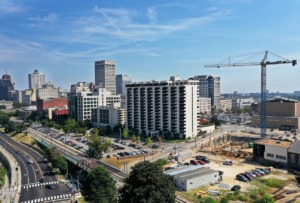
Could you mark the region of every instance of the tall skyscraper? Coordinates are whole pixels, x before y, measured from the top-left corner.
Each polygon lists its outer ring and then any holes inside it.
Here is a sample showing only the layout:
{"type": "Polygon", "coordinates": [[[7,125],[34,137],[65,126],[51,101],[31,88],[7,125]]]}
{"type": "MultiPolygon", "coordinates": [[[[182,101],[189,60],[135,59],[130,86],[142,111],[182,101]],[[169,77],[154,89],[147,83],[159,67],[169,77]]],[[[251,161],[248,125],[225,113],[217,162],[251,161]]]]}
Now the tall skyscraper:
{"type": "Polygon", "coordinates": [[[95,85],[101,88],[106,88],[107,91],[111,92],[112,96],[116,94],[116,85],[115,64],[113,61],[103,60],[101,61],[96,61],[95,64],[95,85]]]}
{"type": "Polygon", "coordinates": [[[45,84],[45,75],[42,73],[38,72],[38,70],[35,70],[32,74],[28,74],[29,88],[30,90],[35,89],[42,88],[42,85],[45,84]]]}
{"type": "Polygon", "coordinates": [[[116,75],[116,94],[126,95],[126,85],[132,82],[132,80],[131,76],[124,74],[118,74],[120,75],[116,75]]]}
{"type": "Polygon", "coordinates": [[[14,83],[12,83],[11,78],[11,76],[7,74],[4,74],[0,80],[0,100],[13,100],[14,87],[14,83]]]}
{"type": "Polygon", "coordinates": [[[198,80],[199,82],[199,96],[202,97],[207,97],[211,98],[211,107],[216,107],[217,111],[219,109],[220,105],[220,77],[216,77],[209,75],[201,75],[199,76],[195,76],[191,79],[198,80]]]}

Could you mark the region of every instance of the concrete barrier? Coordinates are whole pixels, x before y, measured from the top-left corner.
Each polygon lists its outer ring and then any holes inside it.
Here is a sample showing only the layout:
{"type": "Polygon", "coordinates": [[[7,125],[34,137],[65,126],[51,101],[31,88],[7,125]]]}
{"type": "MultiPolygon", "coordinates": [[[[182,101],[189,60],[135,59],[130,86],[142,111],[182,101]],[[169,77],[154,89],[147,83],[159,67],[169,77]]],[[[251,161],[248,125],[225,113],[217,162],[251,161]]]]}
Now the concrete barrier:
{"type": "Polygon", "coordinates": [[[9,187],[3,187],[2,190],[2,203],[20,202],[19,201],[21,189],[21,180],[22,176],[21,175],[21,171],[14,157],[1,146],[0,147],[0,157],[1,159],[5,164],[8,170],[8,172],[9,184],[5,184],[9,187]]]}

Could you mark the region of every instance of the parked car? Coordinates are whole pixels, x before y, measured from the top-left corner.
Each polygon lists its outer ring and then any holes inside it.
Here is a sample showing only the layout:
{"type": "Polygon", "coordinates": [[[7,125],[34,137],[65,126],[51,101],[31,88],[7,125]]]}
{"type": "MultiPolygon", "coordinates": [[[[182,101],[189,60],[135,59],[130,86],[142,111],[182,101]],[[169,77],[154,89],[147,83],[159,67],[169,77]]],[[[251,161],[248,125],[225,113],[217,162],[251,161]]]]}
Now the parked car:
{"type": "Polygon", "coordinates": [[[224,161],[223,164],[224,165],[230,165],[231,166],[232,165],[232,161],[230,160],[226,160],[228,161],[224,161]]]}
{"type": "Polygon", "coordinates": [[[210,163],[210,160],[205,156],[199,156],[201,155],[195,157],[197,158],[195,159],[203,161],[206,163],[210,163]]]}
{"type": "Polygon", "coordinates": [[[254,178],[250,175],[246,173],[241,173],[241,175],[242,175],[248,179],[250,181],[254,180],[252,179],[254,178]]]}
{"type": "Polygon", "coordinates": [[[200,160],[197,160],[198,163],[202,165],[205,165],[205,162],[200,160]]]}
{"type": "Polygon", "coordinates": [[[262,171],[266,174],[269,174],[270,172],[270,170],[266,168],[257,168],[262,171]]]}
{"type": "Polygon", "coordinates": [[[231,191],[236,191],[241,189],[241,186],[239,185],[234,185],[231,189],[231,191]]]}
{"type": "Polygon", "coordinates": [[[258,177],[260,177],[262,174],[255,170],[250,171],[253,173],[258,177]]]}
{"type": "Polygon", "coordinates": [[[254,173],[250,172],[244,172],[247,174],[253,177],[254,179],[256,176],[254,173]]]}
{"type": "Polygon", "coordinates": [[[297,170],[293,169],[288,169],[287,172],[293,175],[295,175],[299,172],[297,170]]]}
{"type": "Polygon", "coordinates": [[[267,174],[262,170],[257,168],[254,170],[256,170],[263,175],[267,174]]]}
{"type": "Polygon", "coordinates": [[[190,164],[194,165],[198,165],[199,164],[197,160],[190,160],[190,164]]]}
{"type": "Polygon", "coordinates": [[[220,176],[224,174],[224,172],[219,170],[218,171],[220,176]]]}
{"type": "Polygon", "coordinates": [[[237,176],[236,174],[236,179],[243,182],[247,182],[248,180],[246,177],[240,174],[238,174],[237,176]]]}

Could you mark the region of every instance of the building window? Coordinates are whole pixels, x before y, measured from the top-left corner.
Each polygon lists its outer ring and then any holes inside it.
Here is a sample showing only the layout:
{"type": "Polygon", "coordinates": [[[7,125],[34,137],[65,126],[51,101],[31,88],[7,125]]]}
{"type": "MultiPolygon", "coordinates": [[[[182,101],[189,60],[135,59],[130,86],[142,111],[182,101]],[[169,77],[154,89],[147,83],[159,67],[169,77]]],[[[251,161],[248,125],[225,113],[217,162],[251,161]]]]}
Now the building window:
{"type": "Polygon", "coordinates": [[[296,158],[295,154],[290,154],[290,162],[292,163],[296,163],[296,158]]]}
{"type": "Polygon", "coordinates": [[[267,152],[267,157],[270,157],[274,158],[274,154],[268,153],[267,152]]]}
{"type": "Polygon", "coordinates": [[[286,157],[285,156],[277,155],[276,154],[276,158],[279,159],[286,160],[286,157]]]}

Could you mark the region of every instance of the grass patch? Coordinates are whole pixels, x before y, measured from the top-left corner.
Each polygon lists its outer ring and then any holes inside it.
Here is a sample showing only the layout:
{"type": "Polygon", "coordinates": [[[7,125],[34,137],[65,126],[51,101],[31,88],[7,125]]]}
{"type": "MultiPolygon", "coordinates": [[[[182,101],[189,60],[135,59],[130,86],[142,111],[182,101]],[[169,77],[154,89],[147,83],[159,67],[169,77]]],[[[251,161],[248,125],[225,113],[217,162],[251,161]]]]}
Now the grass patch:
{"type": "Polygon", "coordinates": [[[168,140],[164,139],[166,140],[163,140],[163,142],[170,143],[178,143],[186,141],[181,139],[168,140]]]}
{"type": "Polygon", "coordinates": [[[183,197],[192,202],[198,202],[202,199],[195,194],[199,191],[207,192],[208,188],[207,190],[207,187],[201,187],[199,188],[194,189],[187,191],[177,191],[176,193],[183,197]]]}
{"type": "Polygon", "coordinates": [[[5,133],[4,128],[0,128],[0,132],[4,133],[4,131],[5,133]]]}
{"type": "Polygon", "coordinates": [[[124,164],[126,163],[128,164],[132,162],[144,160],[144,157],[140,157],[127,159],[120,159],[119,161],[116,157],[112,157],[110,158],[102,158],[101,161],[102,161],[109,164],[114,166],[118,168],[124,169],[124,164]]]}
{"type": "Polygon", "coordinates": [[[78,200],[79,203],[87,203],[89,202],[85,201],[84,197],[80,197],[78,200]]]}
{"type": "Polygon", "coordinates": [[[6,169],[4,167],[0,167],[0,187],[2,188],[5,183],[5,177],[7,173],[6,169]]]}
{"type": "Polygon", "coordinates": [[[13,137],[12,135],[12,139],[16,141],[17,142],[21,143],[22,142],[29,144],[31,144],[32,141],[31,136],[27,135],[23,133],[19,133],[15,134],[13,137]]]}
{"type": "Polygon", "coordinates": [[[286,181],[274,178],[265,179],[261,178],[256,179],[261,183],[267,186],[274,188],[280,188],[284,187],[286,181]]]}

